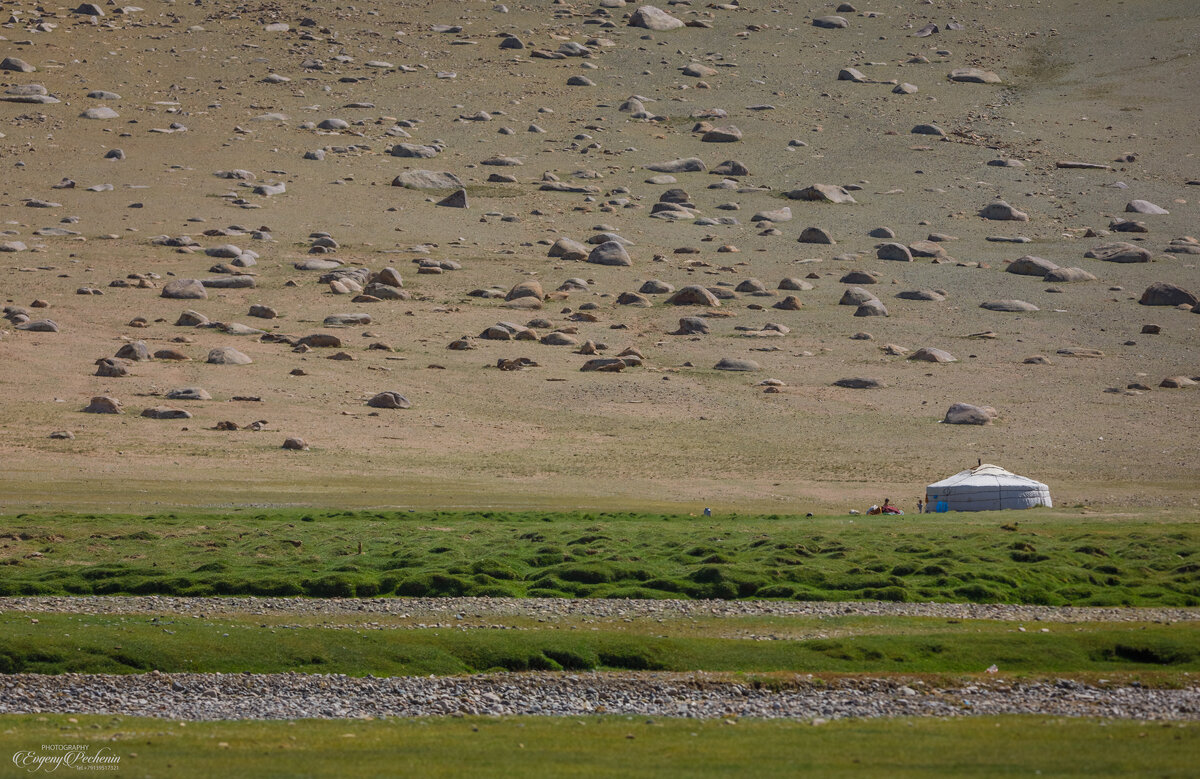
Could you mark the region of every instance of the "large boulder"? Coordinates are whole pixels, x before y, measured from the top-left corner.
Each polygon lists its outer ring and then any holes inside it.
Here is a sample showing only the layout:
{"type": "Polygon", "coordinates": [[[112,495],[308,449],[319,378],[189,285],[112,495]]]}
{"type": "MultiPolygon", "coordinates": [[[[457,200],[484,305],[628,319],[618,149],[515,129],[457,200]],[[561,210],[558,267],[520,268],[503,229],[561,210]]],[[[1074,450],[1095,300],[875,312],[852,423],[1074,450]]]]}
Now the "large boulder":
{"type": "Polygon", "coordinates": [[[913,262],[913,256],[909,248],[900,243],[888,242],[880,245],[877,249],[877,259],[907,262],[913,262]]]}
{"type": "Polygon", "coordinates": [[[986,406],[982,407],[964,403],[955,403],[947,411],[942,423],[951,424],[984,425],[989,425],[998,416],[994,408],[986,406]]]}
{"type": "Polygon", "coordinates": [[[954,69],[948,75],[949,80],[959,82],[993,84],[997,84],[1002,83],[1002,78],[993,72],[984,70],[977,68],[970,67],[954,69]]]}
{"type": "Polygon", "coordinates": [[[741,372],[752,372],[761,370],[761,365],[752,359],[732,358],[726,357],[719,360],[714,366],[714,370],[741,372]]]}
{"type": "Polygon", "coordinates": [[[160,420],[187,419],[192,418],[192,414],[187,410],[164,406],[157,406],[144,409],[141,413],[141,417],[160,420]]]}
{"type": "Polygon", "coordinates": [[[800,188],[789,191],[786,195],[789,199],[798,200],[826,202],[840,204],[857,202],[845,188],[836,185],[814,184],[807,187],[800,188]]]}
{"type": "Polygon", "coordinates": [[[586,262],[609,266],[629,266],[633,264],[631,258],[623,245],[616,241],[607,241],[595,247],[588,255],[586,262]]]}
{"type": "Polygon", "coordinates": [[[915,361],[921,361],[937,363],[945,363],[956,362],[957,360],[953,355],[946,351],[931,347],[922,347],[912,354],[907,359],[915,361]]]}
{"type": "Polygon", "coordinates": [[[1190,307],[1200,303],[1200,299],[1192,292],[1173,284],[1162,282],[1154,282],[1144,291],[1139,301],[1140,304],[1150,306],[1173,306],[1186,305],[1190,307]]]}
{"type": "Polygon", "coordinates": [[[1013,274],[1030,276],[1043,277],[1052,270],[1056,270],[1059,266],[1051,261],[1031,255],[1026,255],[1009,264],[1006,271],[1013,274]]]}
{"type": "Polygon", "coordinates": [[[679,326],[677,330],[672,332],[673,335],[704,335],[709,333],[711,328],[707,321],[699,317],[684,317],[679,320],[679,326]]]}
{"type": "Polygon", "coordinates": [[[548,257],[559,257],[565,260],[572,261],[584,260],[588,255],[588,250],[585,245],[569,238],[561,237],[551,246],[547,254],[548,257]]]}
{"type": "Polygon", "coordinates": [[[1039,310],[1038,307],[1025,301],[1010,299],[1002,300],[986,301],[979,307],[989,310],[1001,312],[1034,312],[1039,310]]]}
{"type": "Polygon", "coordinates": [[[218,347],[210,350],[205,361],[210,364],[227,365],[244,365],[252,363],[252,359],[243,353],[231,347],[218,347]]]}
{"type": "Polygon", "coordinates": [[[405,396],[398,392],[392,391],[384,391],[375,395],[366,402],[369,407],[387,409],[406,409],[411,408],[411,402],[405,396]]]}
{"type": "Polygon", "coordinates": [[[1150,262],[1152,255],[1149,250],[1126,242],[1115,242],[1096,246],[1084,253],[1084,257],[1117,263],[1145,263],[1150,262]]]}
{"type": "Polygon", "coordinates": [[[667,31],[684,27],[685,23],[656,7],[647,5],[637,8],[630,18],[629,26],[642,28],[654,31],[667,31]]]}
{"type": "Polygon", "coordinates": [[[413,189],[432,189],[439,190],[458,189],[463,187],[463,182],[456,176],[449,172],[441,172],[425,170],[408,170],[397,175],[392,182],[392,186],[403,187],[413,189]]]}
{"type": "Polygon", "coordinates": [[[530,279],[518,283],[511,288],[505,297],[505,301],[512,301],[521,298],[529,297],[539,300],[544,299],[545,294],[541,285],[537,280],[530,279]]]}
{"type": "Polygon", "coordinates": [[[208,295],[204,285],[199,280],[178,278],[167,282],[162,289],[160,297],[174,299],[207,299],[208,295]]]}
{"type": "Polygon", "coordinates": [[[850,305],[859,306],[869,301],[878,299],[875,295],[869,291],[859,286],[851,286],[844,291],[843,295],[839,301],[839,305],[850,305]]]}
{"type": "Polygon", "coordinates": [[[674,293],[665,301],[667,304],[680,306],[689,305],[716,307],[722,305],[717,297],[708,289],[700,285],[688,285],[681,288],[674,293]]]}
{"type": "Polygon", "coordinates": [[[979,211],[979,216],[987,220],[1010,221],[1028,221],[1029,217],[1027,213],[1021,211],[1012,206],[1004,200],[996,200],[989,204],[979,211]]]}
{"type": "Polygon", "coordinates": [[[1098,278],[1093,274],[1083,269],[1074,267],[1068,268],[1059,267],[1050,271],[1043,277],[1046,282],[1059,283],[1066,283],[1088,281],[1094,281],[1098,278]]]}
{"type": "Polygon", "coordinates": [[[706,170],[706,165],[701,159],[694,157],[689,158],[684,158],[658,163],[649,164],[645,167],[650,171],[665,173],[702,172],[706,170]]]}
{"type": "Polygon", "coordinates": [[[121,402],[111,396],[104,395],[92,397],[89,405],[82,409],[83,413],[102,414],[119,414],[123,413],[121,402]]]}
{"type": "Polygon", "coordinates": [[[866,317],[881,316],[886,317],[890,315],[883,302],[877,299],[872,299],[863,302],[857,308],[854,314],[855,317],[866,317]]]}

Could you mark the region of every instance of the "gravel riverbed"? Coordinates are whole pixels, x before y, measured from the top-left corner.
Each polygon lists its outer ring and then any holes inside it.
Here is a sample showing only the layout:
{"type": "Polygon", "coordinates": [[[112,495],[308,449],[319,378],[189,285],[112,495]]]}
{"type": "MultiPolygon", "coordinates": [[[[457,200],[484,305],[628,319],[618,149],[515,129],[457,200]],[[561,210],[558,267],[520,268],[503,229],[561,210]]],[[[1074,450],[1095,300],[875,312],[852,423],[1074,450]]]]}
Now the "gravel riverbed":
{"type": "Polygon", "coordinates": [[[782,689],[766,689],[705,674],[617,673],[531,673],[444,677],[405,677],[385,678],[290,674],[166,674],[153,672],[139,675],[13,675],[0,678],[0,713],[84,713],[144,716],[178,720],[340,718],[478,715],[572,716],[606,714],[698,718],[816,719],[1015,714],[1173,721],[1200,720],[1200,688],[1154,689],[1137,686],[1093,686],[1070,680],[1023,682],[992,680],[960,687],[940,687],[913,680],[858,678],[831,681],[801,680],[782,689]]]}
{"type": "Polygon", "coordinates": [[[667,600],[473,598],[336,598],[324,599],[232,597],[109,596],[30,596],[26,597],[0,597],[0,612],[103,614],[161,614],[338,615],[357,614],[439,618],[464,614],[470,616],[551,618],[565,616],[608,618],[651,618],[767,616],[894,616],[1072,623],[1081,622],[1151,622],[1168,623],[1200,620],[1200,608],[1063,607],[997,604],[945,603],[667,600]]]}

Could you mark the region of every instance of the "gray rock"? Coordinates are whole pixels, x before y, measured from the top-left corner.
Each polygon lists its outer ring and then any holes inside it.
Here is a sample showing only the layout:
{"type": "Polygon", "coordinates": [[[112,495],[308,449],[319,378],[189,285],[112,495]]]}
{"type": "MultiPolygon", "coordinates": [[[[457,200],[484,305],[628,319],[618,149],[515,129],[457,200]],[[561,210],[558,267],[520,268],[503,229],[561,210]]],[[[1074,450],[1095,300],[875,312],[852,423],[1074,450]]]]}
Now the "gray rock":
{"type": "Polygon", "coordinates": [[[624,246],[616,241],[607,241],[593,248],[587,258],[587,262],[595,264],[610,266],[631,266],[633,263],[624,246]]]}
{"type": "Polygon", "coordinates": [[[982,407],[964,403],[954,403],[947,411],[942,423],[949,424],[990,425],[997,416],[997,412],[994,408],[987,406],[982,407]]]}
{"type": "Polygon", "coordinates": [[[57,333],[61,330],[58,325],[54,320],[48,319],[41,319],[21,323],[16,325],[15,329],[24,331],[57,333]]]}
{"type": "Polygon", "coordinates": [[[941,137],[946,137],[946,132],[937,125],[928,123],[922,123],[914,126],[909,133],[913,134],[926,135],[941,137]]]}
{"type": "Polygon", "coordinates": [[[340,338],[333,334],[321,333],[315,333],[302,337],[296,341],[296,345],[311,348],[342,348],[342,342],[340,338]]]}
{"type": "Polygon", "coordinates": [[[707,168],[701,159],[694,157],[689,158],[683,158],[670,161],[651,164],[645,167],[649,170],[662,173],[704,172],[707,168]]]}
{"type": "Polygon", "coordinates": [[[851,286],[845,290],[839,302],[839,305],[850,305],[859,306],[871,300],[877,300],[877,297],[869,291],[858,286],[851,286]]]}
{"type": "Polygon", "coordinates": [[[630,365],[622,358],[594,358],[587,361],[580,369],[581,372],[618,372],[623,370],[630,365]]]}
{"type": "Polygon", "coordinates": [[[0,71],[11,71],[23,73],[28,73],[35,72],[36,68],[23,60],[15,57],[5,57],[0,62],[0,71]]]}
{"type": "Polygon", "coordinates": [[[1026,255],[1010,263],[1006,269],[1008,273],[1027,276],[1044,277],[1051,271],[1058,269],[1058,265],[1049,260],[1031,255],[1026,255]]]}
{"type": "Polygon", "coordinates": [[[92,397],[89,405],[82,409],[83,413],[102,414],[119,414],[123,413],[121,403],[115,398],[111,396],[104,395],[92,397]]]}
{"type": "Polygon", "coordinates": [[[161,420],[186,419],[192,418],[192,414],[187,410],[163,406],[145,408],[140,415],[145,418],[161,420]]]}
{"type": "Polygon", "coordinates": [[[670,333],[676,335],[703,335],[708,334],[711,330],[710,326],[707,321],[699,317],[684,317],[679,319],[679,326],[677,330],[670,333]]]}
{"type": "Polygon", "coordinates": [[[848,21],[843,17],[830,15],[826,16],[817,17],[812,20],[812,26],[824,29],[846,29],[849,25],[848,21]]]}
{"type": "Polygon", "coordinates": [[[459,189],[436,203],[437,206],[464,209],[469,208],[466,189],[459,189]]]}
{"type": "Polygon", "coordinates": [[[753,360],[727,357],[719,360],[714,366],[714,370],[742,372],[761,371],[761,365],[753,360]]]}
{"type": "Polygon", "coordinates": [[[830,232],[822,228],[816,227],[808,227],[799,235],[798,242],[803,243],[827,245],[833,245],[835,242],[830,232]]]}
{"type": "Polygon", "coordinates": [[[859,389],[886,388],[887,386],[884,382],[878,379],[865,377],[852,377],[836,380],[833,384],[836,386],[846,388],[859,389]]]}
{"type": "Polygon", "coordinates": [[[95,375],[101,377],[114,378],[125,377],[131,375],[130,371],[131,361],[115,358],[101,358],[95,362],[97,368],[95,375]]]}
{"type": "Polygon", "coordinates": [[[743,163],[737,160],[726,160],[714,167],[710,172],[711,174],[738,177],[749,176],[750,172],[747,166],[743,163]]]}
{"type": "Polygon", "coordinates": [[[135,341],[124,344],[116,353],[114,357],[132,361],[148,361],[152,359],[148,347],[144,341],[135,341]]]}
{"type": "Polygon", "coordinates": [[[1152,255],[1149,250],[1126,242],[1115,242],[1094,247],[1085,253],[1084,257],[1117,263],[1145,263],[1150,262],[1152,255]]]}
{"type": "Polygon", "coordinates": [[[368,325],[372,323],[372,318],[369,314],[363,313],[344,313],[342,314],[332,314],[324,318],[323,323],[326,326],[353,326],[368,325]]]}
{"type": "Polygon", "coordinates": [[[998,84],[1002,83],[1002,79],[994,72],[969,67],[955,69],[950,72],[948,77],[951,81],[971,83],[998,84]]]}
{"type": "Polygon", "coordinates": [[[171,389],[166,394],[167,399],[178,400],[189,400],[204,401],[213,399],[211,394],[203,388],[194,386],[171,389]]]}
{"type": "Polygon", "coordinates": [[[877,255],[878,259],[909,262],[913,262],[913,257],[908,247],[898,243],[890,242],[879,245],[877,249],[877,255]]]}
{"type": "Polygon", "coordinates": [[[640,293],[630,292],[622,292],[616,300],[617,305],[622,305],[647,308],[653,305],[652,301],[640,293]]]}
{"type": "Polygon", "coordinates": [[[208,295],[203,284],[197,279],[174,279],[163,286],[160,296],[164,298],[175,299],[207,299],[208,295]]]}
{"type": "Polygon", "coordinates": [[[1030,216],[1012,206],[1003,200],[997,200],[989,204],[979,211],[979,216],[985,219],[1003,221],[1028,221],[1030,216]]]}
{"type": "Polygon", "coordinates": [[[243,275],[234,276],[202,279],[198,281],[206,288],[227,289],[239,289],[256,288],[256,281],[254,277],[243,275]]]}
{"type": "Polygon", "coordinates": [[[921,361],[937,363],[944,363],[957,362],[956,358],[948,352],[940,349],[929,347],[924,347],[919,349],[906,359],[916,361],[921,361]]]}
{"type": "Polygon", "coordinates": [[[979,307],[989,310],[1001,312],[1035,312],[1040,309],[1036,306],[1023,300],[1008,299],[1004,300],[985,301],[979,307]]]}
{"type": "Polygon", "coordinates": [[[243,365],[250,364],[254,361],[243,353],[231,347],[218,347],[210,350],[205,361],[210,364],[225,365],[243,365]]]}
{"type": "Polygon", "coordinates": [[[751,218],[752,222],[768,221],[773,223],[791,221],[792,215],[790,207],[785,206],[778,209],[759,211],[754,214],[751,218]]]}
{"type": "Polygon", "coordinates": [[[668,304],[678,306],[691,305],[710,307],[719,307],[721,303],[711,290],[699,285],[688,285],[681,288],[664,301],[668,304]]]}
{"type": "Polygon", "coordinates": [[[900,299],[916,301],[927,301],[938,302],[943,301],[947,298],[942,294],[933,290],[924,289],[920,290],[902,291],[895,296],[900,299]]]}
{"type": "Polygon", "coordinates": [[[456,176],[449,172],[440,172],[425,170],[411,170],[402,172],[393,179],[392,186],[404,187],[414,189],[458,189],[463,187],[463,182],[456,176]]]}
{"type": "Polygon", "coordinates": [[[1153,306],[1178,306],[1185,305],[1191,307],[1200,303],[1200,297],[1193,293],[1183,288],[1173,284],[1162,282],[1154,282],[1146,288],[1139,300],[1140,305],[1153,306]]]}
{"type": "Polygon", "coordinates": [[[1083,269],[1074,267],[1068,268],[1059,267],[1048,272],[1044,277],[1044,281],[1055,283],[1064,283],[1090,281],[1094,281],[1098,278],[1091,273],[1083,269]]]}
{"type": "Polygon", "coordinates": [[[653,6],[645,5],[640,7],[631,15],[628,25],[632,27],[636,27],[659,32],[672,30],[684,27],[684,22],[653,6]]]}
{"type": "Polygon", "coordinates": [[[1129,213],[1135,213],[1149,215],[1168,215],[1170,212],[1148,201],[1142,200],[1133,200],[1126,205],[1125,211],[1129,213]]]}
{"type": "Polygon", "coordinates": [[[174,326],[193,327],[208,325],[210,321],[208,317],[198,312],[191,310],[185,310],[180,315],[174,326]]]}
{"type": "Polygon", "coordinates": [[[881,316],[886,317],[890,315],[881,300],[875,299],[871,299],[860,304],[857,308],[854,314],[855,317],[868,317],[881,316]]]}
{"type": "Polygon", "coordinates": [[[728,143],[740,141],[743,136],[742,131],[735,126],[730,125],[721,127],[714,127],[703,134],[700,141],[710,143],[728,143]]]}
{"type": "Polygon", "coordinates": [[[836,185],[814,184],[806,187],[789,191],[786,196],[790,199],[795,200],[818,201],[838,204],[853,203],[857,202],[845,188],[836,185]]]}
{"type": "Polygon", "coordinates": [[[398,392],[392,391],[384,391],[375,395],[366,402],[369,407],[387,409],[406,409],[411,408],[412,404],[405,396],[398,392]]]}
{"type": "Polygon", "coordinates": [[[782,290],[797,291],[808,291],[814,288],[812,283],[806,280],[792,277],[788,277],[781,280],[778,285],[778,289],[782,290]]]}
{"type": "Polygon", "coordinates": [[[655,279],[651,279],[644,282],[641,286],[638,291],[643,294],[669,294],[675,291],[674,285],[655,279]]]}
{"type": "Polygon", "coordinates": [[[562,237],[555,241],[548,251],[547,256],[552,257],[559,257],[569,261],[576,261],[585,259],[589,252],[586,246],[578,242],[568,238],[562,237]]]}
{"type": "Polygon", "coordinates": [[[287,437],[283,443],[281,448],[288,450],[303,451],[308,451],[310,448],[308,444],[303,438],[295,437],[287,437]]]}
{"type": "MultiPolygon", "coordinates": [[[[870,285],[878,283],[878,275],[869,272],[860,270],[852,270],[844,275],[839,279],[840,283],[859,285],[870,285]]],[[[875,298],[875,295],[870,296],[875,298]]]]}
{"type": "Polygon", "coordinates": [[[440,149],[436,147],[416,144],[400,143],[393,146],[390,151],[391,156],[403,158],[428,159],[435,157],[439,154],[440,149]]]}
{"type": "Polygon", "coordinates": [[[81,118],[97,120],[102,120],[119,118],[119,113],[110,107],[104,106],[94,106],[83,111],[80,115],[81,118]]]}

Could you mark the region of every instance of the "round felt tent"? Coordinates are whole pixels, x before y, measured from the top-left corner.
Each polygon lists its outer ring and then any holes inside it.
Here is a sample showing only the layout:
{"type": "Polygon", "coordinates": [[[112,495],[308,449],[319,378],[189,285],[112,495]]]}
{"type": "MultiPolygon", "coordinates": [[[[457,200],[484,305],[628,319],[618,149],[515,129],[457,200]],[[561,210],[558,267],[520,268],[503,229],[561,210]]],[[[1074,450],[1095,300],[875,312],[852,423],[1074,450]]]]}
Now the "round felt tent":
{"type": "Polygon", "coordinates": [[[963,471],[926,487],[926,511],[934,512],[951,511],[976,511],[1010,509],[1024,509],[1038,506],[1053,507],[1048,486],[1032,479],[1014,474],[996,465],[983,464],[963,471]]]}

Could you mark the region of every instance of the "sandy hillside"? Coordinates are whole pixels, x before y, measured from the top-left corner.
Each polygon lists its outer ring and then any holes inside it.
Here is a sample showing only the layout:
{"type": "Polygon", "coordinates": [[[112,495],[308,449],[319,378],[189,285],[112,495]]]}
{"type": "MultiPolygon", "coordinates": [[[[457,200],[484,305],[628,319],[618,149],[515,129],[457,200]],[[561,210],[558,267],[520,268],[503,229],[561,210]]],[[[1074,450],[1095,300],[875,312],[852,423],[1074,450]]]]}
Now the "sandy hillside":
{"type": "Polygon", "coordinates": [[[1200,378],[1198,294],[1200,154],[1200,6],[1191,0],[855,3],[856,11],[819,3],[661,4],[683,27],[658,31],[629,25],[637,6],[620,2],[384,2],[348,6],[196,1],[120,8],[5,2],[0,9],[0,203],[0,297],[10,316],[0,322],[0,508],[322,503],[331,505],[703,507],[796,511],[856,508],[888,496],[909,510],[925,484],[983,459],[1048,482],[1060,504],[1195,510],[1200,386],[1160,387],[1200,378]],[[627,241],[628,266],[547,255],[561,237],[596,251],[605,232],[627,241]],[[456,190],[394,187],[397,176],[417,169],[451,174],[463,183],[467,208],[436,205],[456,190]],[[942,424],[953,403],[992,407],[991,425],[942,424]],[[184,358],[96,362],[137,341],[184,358]],[[360,270],[358,281],[394,281],[364,300],[326,275],[360,270]],[[1073,271],[1045,277],[1006,272],[1026,254],[1073,271]],[[849,286],[861,286],[888,316],[854,316],[871,309],[839,304],[849,286]],[[208,281],[203,300],[162,296],[180,278],[208,281]],[[589,359],[612,360],[632,346],[641,355],[617,371],[582,372],[589,359]],[[691,285],[721,305],[671,305],[669,292],[691,285]],[[205,358],[220,346],[240,350],[251,364],[210,365],[205,358]],[[412,407],[372,409],[366,401],[385,390],[401,394],[412,407]],[[1121,240],[1135,263],[1084,256],[1121,240]],[[647,166],[698,157],[704,170],[658,173],[647,166]],[[82,413],[101,394],[119,400],[123,414],[82,413]],[[513,341],[479,337],[499,321],[517,324],[513,341]],[[846,203],[790,199],[815,184],[846,203]],[[953,363],[907,359],[924,347],[946,351],[953,363]],[[341,345],[297,348],[298,338],[332,334],[341,345]],[[998,199],[1024,221],[981,217],[998,199]],[[143,418],[154,406],[186,410],[191,418],[143,418]],[[720,360],[753,361],[758,371],[714,370],[720,360]],[[183,387],[202,387],[210,400],[168,399],[183,387]],[[325,324],[336,314],[368,314],[369,324],[325,324]],[[995,311],[981,304],[1016,300],[1035,310],[995,311]],[[514,285],[534,281],[533,296],[505,301],[514,285]],[[189,309],[209,320],[201,327],[176,324],[189,309]],[[845,378],[874,379],[875,389],[835,386],[845,378]],[[521,358],[537,365],[500,371],[497,361],[521,358]],[[672,334],[691,316],[705,333],[672,334]],[[286,437],[304,438],[308,451],[282,450],[286,437]],[[1148,306],[1138,302],[1153,283],[1165,290],[1148,306]]]}

